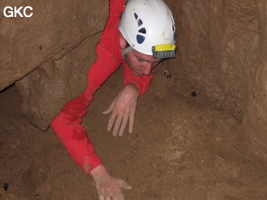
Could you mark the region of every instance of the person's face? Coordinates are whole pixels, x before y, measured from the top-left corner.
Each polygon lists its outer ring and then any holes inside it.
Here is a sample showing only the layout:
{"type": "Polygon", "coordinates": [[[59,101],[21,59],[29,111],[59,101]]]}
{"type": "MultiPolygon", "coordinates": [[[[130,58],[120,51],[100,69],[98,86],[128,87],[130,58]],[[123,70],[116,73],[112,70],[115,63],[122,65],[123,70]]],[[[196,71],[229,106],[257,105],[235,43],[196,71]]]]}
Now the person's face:
{"type": "MultiPolygon", "coordinates": [[[[135,50],[133,50],[129,52],[124,56],[126,61],[134,75],[138,76],[149,75],[150,75],[152,71],[161,60],[162,59],[154,59],[152,55],[147,55],[139,52],[135,50]]],[[[123,49],[127,47],[127,43],[121,33],[119,36],[120,47],[123,49]]]]}
{"type": "Polygon", "coordinates": [[[154,59],[153,56],[149,55],[143,54],[135,50],[132,50],[125,55],[125,59],[130,68],[134,75],[138,76],[149,75],[150,75],[153,69],[154,68],[156,67],[161,60],[162,59],[154,59]]]}

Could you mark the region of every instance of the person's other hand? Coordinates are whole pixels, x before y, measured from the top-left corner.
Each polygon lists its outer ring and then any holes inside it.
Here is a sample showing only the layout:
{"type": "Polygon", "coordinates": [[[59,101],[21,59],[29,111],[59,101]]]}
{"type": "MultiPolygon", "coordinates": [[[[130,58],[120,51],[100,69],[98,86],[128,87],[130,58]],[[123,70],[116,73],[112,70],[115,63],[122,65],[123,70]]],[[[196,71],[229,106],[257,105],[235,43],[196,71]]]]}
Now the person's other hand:
{"type": "Polygon", "coordinates": [[[108,114],[112,112],[108,123],[107,130],[110,132],[113,126],[113,136],[118,136],[116,135],[122,136],[127,125],[127,124],[129,120],[129,133],[132,133],[133,129],[134,119],[135,112],[137,104],[137,100],[139,95],[139,91],[137,87],[133,84],[129,84],[124,87],[124,88],[116,97],[108,108],[108,109],[103,112],[103,114],[108,114]]]}
{"type": "Polygon", "coordinates": [[[111,176],[108,171],[103,165],[99,165],[99,166],[92,170],[90,173],[95,182],[99,197],[99,200],[124,200],[124,196],[122,190],[122,189],[131,190],[132,188],[130,185],[123,180],[115,177],[111,176]]]}

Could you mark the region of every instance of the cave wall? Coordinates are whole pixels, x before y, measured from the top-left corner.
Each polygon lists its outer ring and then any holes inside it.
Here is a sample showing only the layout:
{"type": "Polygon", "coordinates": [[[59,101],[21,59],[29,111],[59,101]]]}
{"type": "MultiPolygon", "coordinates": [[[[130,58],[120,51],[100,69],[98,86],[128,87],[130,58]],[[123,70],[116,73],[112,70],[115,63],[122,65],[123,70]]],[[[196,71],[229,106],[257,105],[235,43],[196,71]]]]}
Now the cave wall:
{"type": "MultiPolygon", "coordinates": [[[[171,0],[166,0],[174,14],[178,36],[177,41],[177,58],[166,61],[173,76],[185,87],[193,87],[198,95],[202,95],[209,102],[232,113],[235,118],[239,120],[244,132],[243,142],[247,145],[249,152],[257,155],[263,162],[267,163],[267,150],[266,146],[267,138],[266,92],[267,88],[267,56],[266,50],[267,44],[266,40],[267,36],[267,6],[265,0],[239,0],[235,1],[225,0],[181,0],[177,1],[171,0]]],[[[46,131],[51,120],[60,110],[65,103],[79,94],[85,86],[86,72],[95,59],[94,51],[95,45],[99,37],[99,31],[103,30],[108,12],[108,1],[53,1],[5,1],[0,2],[1,9],[6,5],[29,5],[34,8],[34,17],[25,19],[18,18],[8,19],[1,16],[0,43],[1,47],[0,56],[0,65],[1,69],[0,80],[0,90],[15,82],[23,98],[22,107],[24,113],[32,124],[46,131]]]]}
{"type": "Polygon", "coordinates": [[[86,78],[88,69],[93,63],[95,59],[95,46],[99,38],[101,32],[105,26],[105,21],[108,15],[108,1],[77,1],[73,0],[65,1],[61,0],[55,1],[50,0],[44,1],[25,0],[21,1],[15,1],[4,0],[0,2],[1,15],[0,43],[1,48],[0,55],[0,91],[16,81],[16,85],[18,88],[22,97],[22,109],[24,114],[33,125],[45,130],[49,127],[50,121],[54,118],[64,105],[68,101],[82,92],[86,85],[86,78]],[[28,18],[23,17],[9,18],[4,17],[3,11],[6,6],[18,7],[23,6],[30,6],[33,8],[32,17],[28,18]]]}
{"type": "Polygon", "coordinates": [[[207,1],[203,0],[197,1],[185,1],[181,0],[178,5],[175,4],[177,10],[176,15],[176,22],[178,25],[178,46],[179,50],[177,60],[172,62],[177,62],[173,70],[184,83],[189,85],[193,85],[197,88],[197,92],[202,91],[210,98],[215,99],[214,103],[231,111],[237,118],[241,119],[245,111],[243,108],[246,106],[248,97],[249,97],[254,83],[254,77],[256,68],[255,64],[259,59],[260,44],[258,10],[256,1],[227,1],[223,0],[207,1]]]}
{"type": "Polygon", "coordinates": [[[21,107],[24,114],[31,123],[42,130],[46,130],[53,119],[60,111],[68,101],[79,95],[85,89],[87,82],[87,72],[90,66],[94,63],[96,55],[95,54],[95,48],[100,34],[96,34],[84,39],[82,43],[76,48],[71,51],[62,58],[57,60],[49,60],[39,66],[32,72],[21,80],[16,82],[16,85],[22,97],[21,107]]]}
{"type": "Polygon", "coordinates": [[[205,100],[219,107],[229,111],[235,118],[239,120],[244,131],[244,136],[243,141],[248,148],[249,152],[255,155],[259,155],[260,160],[267,163],[267,109],[266,105],[267,99],[267,45],[266,41],[267,35],[267,8],[266,1],[246,0],[231,1],[229,0],[215,0],[211,1],[201,0],[195,1],[181,0],[177,2],[168,1],[171,7],[173,8],[177,26],[178,37],[177,42],[178,46],[177,59],[168,61],[171,70],[176,78],[189,88],[193,87],[199,96],[205,96],[205,100]]]}
{"type": "Polygon", "coordinates": [[[257,155],[258,158],[266,164],[267,162],[267,99],[267,1],[259,1],[258,4],[258,14],[260,23],[259,30],[258,29],[260,39],[259,48],[259,52],[256,53],[259,55],[259,59],[254,66],[250,66],[253,68],[255,67],[253,75],[253,87],[250,95],[248,99],[248,103],[244,114],[242,123],[245,131],[245,138],[244,138],[251,153],[257,155]]]}
{"type": "Polygon", "coordinates": [[[105,24],[103,17],[107,15],[105,11],[108,6],[108,1],[76,1],[72,0],[66,1],[61,0],[55,1],[49,0],[45,1],[27,0],[20,1],[16,0],[2,0],[0,3],[0,21],[1,25],[0,32],[0,44],[1,48],[0,53],[0,64],[1,68],[0,79],[0,90],[1,90],[23,77],[45,61],[61,58],[75,47],[86,37],[97,32],[102,30],[105,24]],[[3,13],[5,6],[19,7],[31,6],[33,9],[33,16],[29,18],[23,17],[10,18],[4,17],[3,13]],[[94,8],[100,8],[104,11],[99,13],[98,9],[91,9],[94,8]]]}

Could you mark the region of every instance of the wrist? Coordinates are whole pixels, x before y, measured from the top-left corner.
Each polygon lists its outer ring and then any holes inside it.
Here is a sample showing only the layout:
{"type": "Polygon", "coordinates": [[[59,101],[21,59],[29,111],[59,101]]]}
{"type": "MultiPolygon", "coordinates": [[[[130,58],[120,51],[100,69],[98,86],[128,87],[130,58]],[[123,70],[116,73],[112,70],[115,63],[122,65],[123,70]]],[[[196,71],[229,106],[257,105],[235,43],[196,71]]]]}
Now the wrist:
{"type": "Polygon", "coordinates": [[[138,87],[134,84],[132,83],[128,83],[125,87],[129,88],[130,90],[131,88],[131,92],[132,90],[134,94],[138,96],[139,96],[139,91],[138,87]]]}
{"type": "Polygon", "coordinates": [[[100,176],[109,175],[109,172],[104,165],[100,164],[100,165],[93,169],[89,174],[94,180],[95,178],[100,176]]]}

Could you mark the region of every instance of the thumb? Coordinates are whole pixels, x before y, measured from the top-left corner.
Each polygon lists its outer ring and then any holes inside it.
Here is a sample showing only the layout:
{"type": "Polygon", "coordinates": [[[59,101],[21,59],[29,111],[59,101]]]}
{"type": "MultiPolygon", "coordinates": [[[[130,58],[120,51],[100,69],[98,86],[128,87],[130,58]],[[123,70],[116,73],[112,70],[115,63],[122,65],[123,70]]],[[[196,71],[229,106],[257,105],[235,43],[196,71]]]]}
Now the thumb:
{"type": "Polygon", "coordinates": [[[110,106],[103,112],[101,113],[104,114],[110,114],[112,111],[114,107],[114,102],[112,102],[110,106]]]}
{"type": "Polygon", "coordinates": [[[132,189],[132,185],[131,187],[128,183],[127,184],[124,180],[121,186],[123,189],[127,190],[131,190],[132,189]]]}

